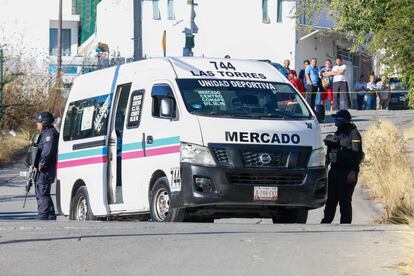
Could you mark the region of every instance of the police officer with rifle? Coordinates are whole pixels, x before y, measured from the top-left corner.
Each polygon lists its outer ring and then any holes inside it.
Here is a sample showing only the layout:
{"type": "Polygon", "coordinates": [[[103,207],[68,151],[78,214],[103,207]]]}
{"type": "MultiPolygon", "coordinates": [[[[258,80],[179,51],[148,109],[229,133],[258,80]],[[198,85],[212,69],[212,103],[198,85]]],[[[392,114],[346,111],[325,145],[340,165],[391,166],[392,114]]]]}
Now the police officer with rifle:
{"type": "Polygon", "coordinates": [[[52,199],[50,195],[51,186],[54,181],[56,176],[57,156],[59,134],[53,125],[54,121],[53,115],[49,112],[42,112],[36,116],[37,128],[40,133],[34,139],[32,146],[30,169],[29,168],[30,177],[25,188],[27,195],[34,181],[36,197],[38,206],[38,219],[43,220],[56,220],[56,215],[52,199]]]}
{"type": "Polygon", "coordinates": [[[361,136],[355,125],[351,122],[351,114],[346,110],[339,110],[336,114],[332,115],[335,119],[335,124],[338,128],[334,135],[328,135],[324,141],[327,146],[327,165],[331,165],[328,177],[328,196],[324,212],[324,217],[320,223],[330,223],[333,221],[338,203],[339,203],[341,216],[340,223],[352,223],[352,195],[358,179],[359,168],[364,156],[362,149],[362,145],[361,136]]]}

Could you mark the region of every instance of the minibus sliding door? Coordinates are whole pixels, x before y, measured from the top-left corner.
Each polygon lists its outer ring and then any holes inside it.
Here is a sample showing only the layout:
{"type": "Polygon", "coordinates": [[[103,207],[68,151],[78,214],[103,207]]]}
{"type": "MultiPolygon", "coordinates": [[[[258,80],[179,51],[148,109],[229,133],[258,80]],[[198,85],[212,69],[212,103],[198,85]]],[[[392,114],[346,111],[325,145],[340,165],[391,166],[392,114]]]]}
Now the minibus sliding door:
{"type": "Polygon", "coordinates": [[[131,83],[120,85],[116,88],[116,93],[114,100],[113,109],[111,115],[111,121],[108,142],[108,204],[119,204],[123,203],[122,188],[122,148],[124,127],[127,108],[131,87],[131,83]]]}

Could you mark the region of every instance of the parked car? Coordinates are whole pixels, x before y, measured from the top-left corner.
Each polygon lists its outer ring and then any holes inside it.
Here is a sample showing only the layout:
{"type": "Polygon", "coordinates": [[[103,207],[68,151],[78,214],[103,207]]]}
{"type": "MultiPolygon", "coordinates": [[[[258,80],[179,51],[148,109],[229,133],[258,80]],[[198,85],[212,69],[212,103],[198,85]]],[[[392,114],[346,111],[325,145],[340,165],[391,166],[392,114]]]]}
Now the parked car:
{"type": "Polygon", "coordinates": [[[390,78],[389,83],[391,91],[390,101],[389,104],[389,109],[407,109],[409,108],[408,101],[408,93],[409,87],[401,82],[402,81],[397,78],[390,78]]]}

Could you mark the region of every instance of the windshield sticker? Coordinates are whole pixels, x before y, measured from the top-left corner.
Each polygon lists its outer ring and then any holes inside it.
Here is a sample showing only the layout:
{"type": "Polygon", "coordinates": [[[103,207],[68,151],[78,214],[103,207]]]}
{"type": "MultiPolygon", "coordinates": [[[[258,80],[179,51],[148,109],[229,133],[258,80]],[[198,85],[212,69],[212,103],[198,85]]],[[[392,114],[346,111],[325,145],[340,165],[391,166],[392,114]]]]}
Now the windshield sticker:
{"type": "Polygon", "coordinates": [[[90,107],[83,108],[83,111],[81,125],[81,131],[83,131],[88,130],[92,128],[92,124],[94,112],[94,106],[90,106],[90,107]]]}
{"type": "Polygon", "coordinates": [[[108,115],[109,111],[110,96],[108,96],[105,101],[103,105],[100,108],[94,122],[95,130],[95,131],[100,132],[105,121],[104,119],[106,119],[108,115]]]}
{"type": "Polygon", "coordinates": [[[271,83],[264,82],[250,81],[237,81],[215,80],[198,80],[199,85],[203,87],[224,87],[229,88],[227,87],[236,88],[240,88],[261,89],[265,89],[269,90],[272,89],[272,90],[276,89],[274,85],[271,83]]]}
{"type": "Polygon", "coordinates": [[[224,99],[220,91],[206,90],[195,90],[199,95],[205,107],[206,106],[226,106],[225,100],[224,99]]]}

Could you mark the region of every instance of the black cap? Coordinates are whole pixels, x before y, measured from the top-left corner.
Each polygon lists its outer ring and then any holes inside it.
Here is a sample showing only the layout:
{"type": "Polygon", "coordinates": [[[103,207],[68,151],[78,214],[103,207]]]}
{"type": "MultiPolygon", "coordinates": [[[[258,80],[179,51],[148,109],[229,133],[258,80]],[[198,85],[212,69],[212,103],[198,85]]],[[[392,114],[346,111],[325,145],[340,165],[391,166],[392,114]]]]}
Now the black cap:
{"type": "Polygon", "coordinates": [[[37,123],[41,123],[44,127],[49,126],[53,124],[55,120],[52,114],[53,113],[47,112],[40,112],[36,117],[36,121],[37,123]]]}
{"type": "Polygon", "coordinates": [[[344,119],[350,122],[352,119],[352,117],[350,113],[348,112],[350,111],[344,110],[339,110],[337,113],[332,115],[332,117],[339,119],[344,119]]]}

